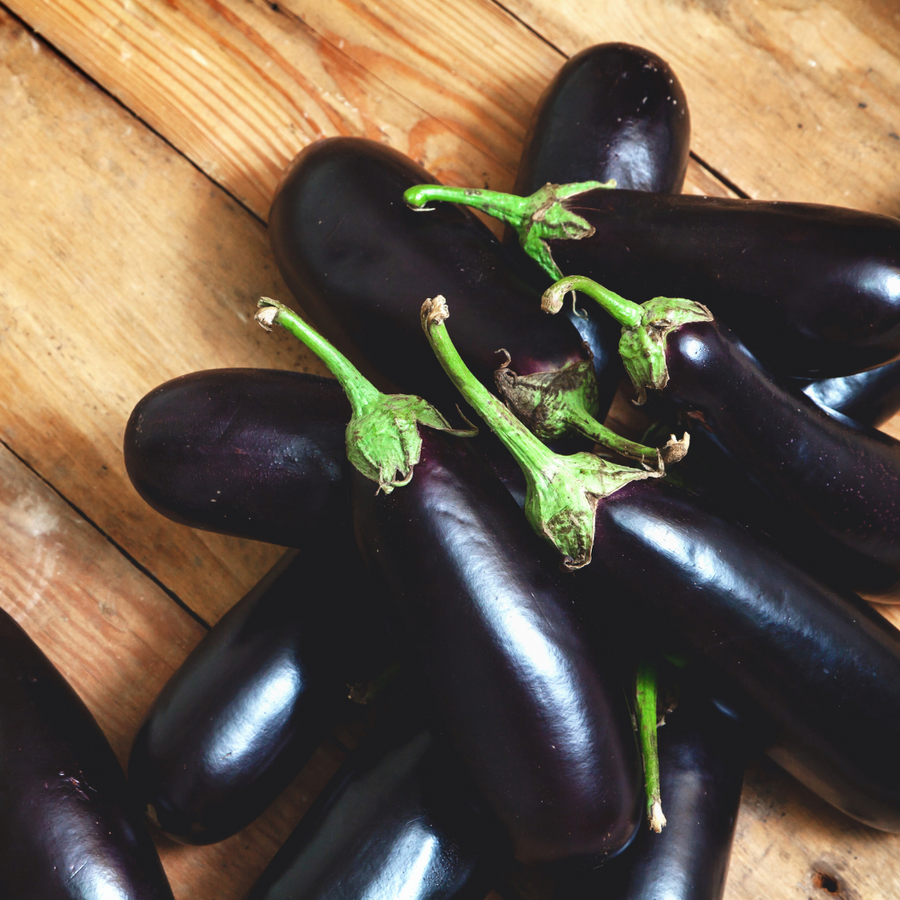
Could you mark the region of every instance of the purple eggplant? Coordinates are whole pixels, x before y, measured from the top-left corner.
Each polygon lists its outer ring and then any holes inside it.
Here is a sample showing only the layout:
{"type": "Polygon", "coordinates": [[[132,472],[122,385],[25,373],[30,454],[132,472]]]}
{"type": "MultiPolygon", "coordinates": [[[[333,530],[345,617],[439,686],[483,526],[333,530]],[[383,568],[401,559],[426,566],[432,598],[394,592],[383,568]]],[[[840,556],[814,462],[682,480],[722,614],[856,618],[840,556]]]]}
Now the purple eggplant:
{"type": "Polygon", "coordinates": [[[140,814],[129,797],[125,777],[113,751],[90,712],[56,668],[8,614],[0,610],[0,868],[0,895],[6,900],[94,900],[101,897],[119,900],[172,900],[172,895],[151,837],[140,814]]]}
{"type": "MultiPolygon", "coordinates": [[[[348,700],[348,685],[374,678],[391,663],[395,651],[377,611],[376,588],[364,570],[348,528],[346,534],[334,530],[312,531],[301,550],[288,554],[211,629],[168,682],[146,714],[131,749],[128,772],[131,788],[157,826],[174,838],[190,844],[209,844],[231,836],[258,816],[293,779],[327,735],[328,730],[348,700]]],[[[349,507],[344,514],[349,527],[349,507]]]]}
{"type": "Polygon", "coordinates": [[[532,118],[518,170],[514,194],[529,194],[549,183],[564,184],[594,179],[603,182],[613,179],[619,189],[678,194],[684,182],[690,151],[690,116],[683,88],[668,64],[657,55],[645,49],[624,43],[605,43],[586,48],[567,61],[544,92],[532,118]]]}
{"type": "Polygon", "coordinates": [[[451,741],[487,804],[505,828],[520,861],[545,863],[613,855],[630,841],[640,815],[640,773],[633,731],[622,691],[576,615],[563,575],[552,570],[545,547],[530,534],[516,503],[464,437],[446,433],[449,427],[436,411],[418,398],[382,395],[286,306],[262,300],[261,324],[281,324],[316,351],[347,388],[355,414],[348,429],[348,454],[353,462],[352,491],[355,529],[364,557],[385,582],[402,655],[423,674],[433,711],[433,727],[451,741]]]}
{"type": "Polygon", "coordinates": [[[749,748],[753,742],[744,727],[695,690],[689,690],[680,697],[674,711],[667,713],[659,732],[659,755],[662,801],[668,823],[659,835],[644,827],[624,852],[598,870],[561,883],[553,896],[561,898],[603,898],[621,900],[722,900],[749,748]]]}
{"type": "Polygon", "coordinates": [[[802,390],[821,407],[840,413],[862,425],[877,427],[883,424],[900,411],[900,360],[853,375],[815,381],[802,385],[802,390]]]}
{"type": "Polygon", "coordinates": [[[448,340],[443,304],[432,301],[422,312],[428,336],[455,384],[526,468],[530,491],[524,507],[534,528],[557,548],[567,569],[578,569],[582,587],[599,600],[613,583],[639,599],[647,629],[679,636],[692,657],[707,663],[721,680],[731,682],[767,722],[776,737],[767,749],[774,759],[830,803],[868,825],[888,831],[900,831],[900,776],[892,762],[900,736],[900,632],[856,595],[828,587],[804,572],[744,527],[706,506],[696,497],[658,479],[627,480],[621,467],[587,453],[560,457],[536,440],[467,371],[448,340]]]}
{"type": "Polygon", "coordinates": [[[499,861],[509,854],[479,814],[467,779],[447,750],[412,716],[394,715],[381,723],[344,762],[251,890],[247,900],[357,900],[361,898],[417,900],[483,900],[496,877],[499,861]]]}
{"type": "MultiPolygon", "coordinates": [[[[401,201],[406,188],[432,177],[408,158],[378,142],[354,138],[330,138],[310,145],[297,156],[280,181],[269,217],[269,233],[274,256],[285,281],[310,322],[383,387],[414,393],[449,411],[458,402],[431,355],[418,327],[418,310],[424,298],[440,293],[457,298],[457,323],[464,354],[479,377],[489,384],[497,382],[511,406],[548,440],[581,433],[593,440],[615,439],[597,420],[605,415],[619,381],[619,368],[603,370],[608,354],[591,362],[591,353],[576,330],[563,319],[549,324],[536,308],[537,288],[521,277],[498,241],[475,215],[449,206],[427,217],[413,212],[401,201]]],[[[624,449],[656,461],[657,451],[633,445],[624,449]]]]}
{"type": "Polygon", "coordinates": [[[351,411],[343,392],[333,379],[286,371],[253,369],[224,369],[194,373],[167,382],[145,396],[134,408],[125,429],[124,454],[127,473],[140,496],[163,515],[192,527],[293,547],[303,547],[312,532],[347,520],[347,467],[343,432],[351,411]]]}
{"type": "Polygon", "coordinates": [[[478,208],[518,225],[524,248],[553,276],[564,274],[594,278],[616,292],[642,302],[657,296],[686,297],[705,305],[737,332],[752,350],[779,374],[812,378],[852,374],[890,361],[900,356],[900,219],[825,205],[650,193],[603,188],[591,183],[548,187],[526,199],[484,191],[425,186],[406,193],[407,201],[418,208],[437,200],[450,200],[478,208]]]}

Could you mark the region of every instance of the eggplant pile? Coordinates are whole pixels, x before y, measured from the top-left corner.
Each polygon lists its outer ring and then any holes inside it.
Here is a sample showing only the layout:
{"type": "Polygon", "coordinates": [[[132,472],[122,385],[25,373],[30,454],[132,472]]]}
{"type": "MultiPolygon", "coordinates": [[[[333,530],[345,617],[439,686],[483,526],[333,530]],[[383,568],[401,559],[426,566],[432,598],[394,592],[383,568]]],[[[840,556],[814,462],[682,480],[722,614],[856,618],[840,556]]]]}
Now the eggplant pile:
{"type": "Polygon", "coordinates": [[[900,444],[874,430],[900,403],[900,226],[889,218],[826,207],[680,196],[688,159],[690,122],[684,91],[665,62],[639,47],[606,43],[573,56],[541,99],[525,146],[515,195],[445,187],[409,159],[375,141],[333,137],[308,146],[283,174],[268,224],[275,259],[303,315],[264,297],[257,321],[285,328],[318,354],[338,380],[250,369],[197,373],[160,386],[136,407],[124,435],[127,472],[141,495],[159,512],[188,525],[297,548],[209,633],[149,710],[133,747],[129,770],[133,791],[158,826],[178,840],[202,844],[229,836],[258,815],[302,765],[337,716],[348,684],[399,669],[393,709],[329,784],[251,893],[252,900],[347,900],[365,895],[478,900],[493,887],[516,895],[503,873],[523,862],[554,883],[553,896],[722,898],[745,763],[758,748],[836,808],[874,828],[900,833],[900,775],[892,761],[900,738],[900,633],[858,595],[894,602],[900,594],[900,444]],[[690,674],[674,710],[634,708],[626,689],[648,658],[686,652],[690,674]],[[615,434],[602,423],[624,372],[674,434],[651,445],[615,434]],[[667,824],[659,835],[642,825],[644,802],[656,796],[654,749],[637,741],[633,719],[666,716],[659,738],[659,786],[667,824]],[[476,216],[456,203],[497,215],[510,226],[500,243],[476,216]],[[695,454],[705,460],[693,490],[673,483],[695,454]],[[601,302],[564,302],[575,289],[601,302]]]}

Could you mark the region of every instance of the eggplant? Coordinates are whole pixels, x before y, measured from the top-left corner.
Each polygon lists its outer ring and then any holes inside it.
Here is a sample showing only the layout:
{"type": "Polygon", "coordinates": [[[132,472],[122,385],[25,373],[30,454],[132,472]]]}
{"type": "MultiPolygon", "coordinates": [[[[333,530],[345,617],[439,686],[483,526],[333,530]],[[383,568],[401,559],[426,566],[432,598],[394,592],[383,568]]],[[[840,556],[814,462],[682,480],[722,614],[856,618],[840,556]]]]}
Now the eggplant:
{"type": "Polygon", "coordinates": [[[666,713],[659,731],[659,757],[662,799],[668,823],[659,835],[643,827],[627,850],[599,869],[573,880],[563,880],[553,896],[560,898],[601,898],[616,900],[721,900],[724,892],[749,747],[754,742],[741,723],[721,711],[708,697],[694,689],[683,690],[674,710],[666,713]]]}
{"type": "Polygon", "coordinates": [[[498,842],[477,811],[470,784],[452,756],[413,715],[393,715],[372,731],[344,762],[252,888],[247,900],[357,900],[361,898],[402,898],[406,900],[482,900],[486,895],[509,848],[498,842]]]}
{"type": "MultiPolygon", "coordinates": [[[[344,391],[335,379],[283,370],[233,368],[206,370],[174,378],[152,390],[137,403],[126,425],[123,444],[125,467],[135,489],[150,506],[170,519],[195,528],[301,549],[317,531],[343,527],[350,520],[345,429],[351,413],[344,391]]],[[[507,454],[496,454],[489,459],[493,469],[520,504],[525,501],[522,473],[507,454]]]]}
{"type": "Polygon", "coordinates": [[[686,174],[690,147],[690,115],[684,91],[673,70],[656,54],[637,46],[616,42],[593,45],[572,56],[561,68],[540,99],[531,120],[519,166],[513,194],[531,194],[548,183],[564,184],[594,179],[603,182],[614,180],[619,189],[677,194],[681,191],[686,174]]]}
{"type": "Polygon", "coordinates": [[[699,498],[658,479],[625,480],[621,467],[587,453],[564,457],[546,448],[467,372],[447,337],[443,304],[431,301],[422,311],[428,337],[455,384],[526,468],[530,489],[525,508],[534,528],[556,547],[566,568],[577,569],[583,588],[599,602],[615,583],[639,599],[647,629],[679,636],[693,658],[706,662],[719,680],[732,684],[751,709],[759,710],[775,736],[766,752],[828,802],[866,824],[887,831],[900,831],[900,774],[892,762],[900,736],[900,632],[855,594],[823,585],[746,528],[702,503],[699,498]]]}
{"type": "Polygon", "coordinates": [[[737,332],[755,354],[780,375],[815,378],[850,375],[890,361],[900,356],[900,219],[826,205],[649,193],[605,188],[589,183],[547,187],[527,198],[482,191],[424,185],[405,194],[414,209],[440,199],[463,203],[518,224],[525,249],[553,276],[578,275],[596,279],[614,291],[642,302],[658,296],[685,297],[705,305],[737,332]]]}
{"type": "Polygon", "coordinates": [[[118,900],[172,900],[172,895],[153,842],[138,809],[131,803],[125,777],[111,746],[82,700],[29,636],[5,611],[0,610],[0,869],[0,894],[6,900],[93,900],[100,897],[118,900]]]}
{"type": "Polygon", "coordinates": [[[900,410],[900,360],[856,374],[832,379],[824,379],[803,384],[802,390],[821,407],[842,414],[862,425],[877,427],[884,424],[900,410]]]}
{"type": "Polygon", "coordinates": [[[139,494],[154,509],[173,520],[192,527],[292,547],[303,547],[314,530],[333,527],[347,519],[347,471],[344,430],[351,411],[344,394],[334,379],[287,371],[254,369],[222,369],[194,373],[169,381],[150,392],[136,405],[125,427],[124,458],[128,475],[139,494]]]}
{"type": "Polygon", "coordinates": [[[529,864],[600,858],[620,851],[633,836],[640,814],[640,773],[633,731],[623,693],[576,615],[562,573],[552,571],[545,546],[531,535],[514,500],[465,438],[449,433],[445,420],[420,398],[380,395],[347,360],[285,306],[262,300],[261,325],[281,324],[318,353],[347,389],[355,415],[348,429],[354,526],[364,558],[388,587],[389,613],[403,656],[422,675],[433,710],[433,728],[454,746],[489,808],[507,831],[517,858],[529,864]]]}
{"type": "MultiPolygon", "coordinates": [[[[608,355],[594,358],[576,330],[563,319],[549,324],[537,309],[538,288],[523,278],[487,227],[472,214],[449,206],[427,217],[411,212],[401,200],[405,189],[432,177],[408,158],[378,142],[355,138],[330,138],[308,145],[292,162],[279,183],[269,216],[270,243],[281,274],[308,319],[383,388],[416,394],[449,411],[458,402],[429,351],[417,324],[421,301],[439,292],[457,298],[456,312],[463,351],[479,378],[494,385],[496,371],[507,401],[549,441],[580,432],[597,441],[607,433],[597,420],[605,416],[621,376],[618,365],[607,372],[608,355]]],[[[629,448],[641,456],[646,448],[629,448]]],[[[645,453],[656,461],[656,450],[645,453]]]]}
{"type": "Polygon", "coordinates": [[[302,769],[348,701],[348,685],[372,679],[391,665],[395,652],[374,600],[377,589],[365,572],[349,531],[349,507],[345,507],[347,532],[312,532],[301,550],[288,553],[207,634],[168,681],[147,712],[134,741],[127,768],[131,789],[156,825],[174,839],[191,844],[208,844],[227,838],[254,820],[302,769]]]}

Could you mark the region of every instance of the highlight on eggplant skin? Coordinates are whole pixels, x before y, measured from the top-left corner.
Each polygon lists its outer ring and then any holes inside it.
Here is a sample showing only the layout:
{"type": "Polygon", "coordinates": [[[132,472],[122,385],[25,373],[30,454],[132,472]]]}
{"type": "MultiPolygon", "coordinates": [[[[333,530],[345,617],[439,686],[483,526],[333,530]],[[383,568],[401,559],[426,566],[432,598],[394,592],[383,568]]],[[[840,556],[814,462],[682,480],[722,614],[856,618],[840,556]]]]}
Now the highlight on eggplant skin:
{"type": "Polygon", "coordinates": [[[303,547],[312,529],[320,529],[347,517],[347,468],[344,431],[351,410],[343,392],[335,380],[293,371],[237,368],[200,371],[171,380],[145,395],[134,408],[125,429],[124,456],[127,473],[140,496],[159,513],[188,526],[293,547],[303,547]]]}
{"type": "Polygon", "coordinates": [[[900,411],[900,360],[852,375],[803,383],[801,389],[823,409],[839,413],[863,425],[878,428],[900,411]]]}
{"type": "Polygon", "coordinates": [[[641,818],[641,775],[635,736],[617,673],[577,613],[571,585],[557,568],[552,551],[533,534],[512,498],[465,441],[423,428],[423,451],[411,482],[387,495],[376,496],[369,481],[353,472],[354,525],[366,563],[383,575],[390,597],[389,619],[409,671],[419,672],[430,689],[434,726],[455,748],[489,808],[507,831],[519,861],[534,864],[596,860],[616,854],[631,840],[641,818]]]}
{"type": "Polygon", "coordinates": [[[403,719],[395,713],[380,724],[350,755],[316,800],[252,889],[247,900],[358,900],[363,897],[381,900],[482,900],[490,890],[501,862],[510,852],[494,832],[495,824],[480,816],[469,785],[452,756],[410,713],[403,719]]]}
{"type": "Polygon", "coordinates": [[[172,900],[172,894],[147,827],[129,795],[126,780],[114,752],[87,707],[46,656],[6,612],[0,611],[0,798],[0,895],[6,900],[91,900],[101,897],[113,900],[172,900]]]}
{"type": "Polygon", "coordinates": [[[680,193],[686,173],[690,148],[690,114],[684,90],[670,66],[656,54],[638,46],[617,42],[593,45],[575,54],[562,66],[538,102],[527,133],[513,194],[530,194],[547,183],[564,184],[595,180],[604,182],[614,179],[618,188],[663,193],[680,193]]]}
{"type": "Polygon", "coordinates": [[[289,553],[216,624],[179,667],[149,708],[132,745],[128,769],[130,787],[157,826],[171,837],[188,844],[207,844],[226,839],[255,819],[293,779],[327,735],[328,728],[348,702],[348,685],[376,677],[390,662],[395,652],[377,608],[373,587],[351,538],[348,507],[346,532],[313,534],[304,549],[289,553]]]}

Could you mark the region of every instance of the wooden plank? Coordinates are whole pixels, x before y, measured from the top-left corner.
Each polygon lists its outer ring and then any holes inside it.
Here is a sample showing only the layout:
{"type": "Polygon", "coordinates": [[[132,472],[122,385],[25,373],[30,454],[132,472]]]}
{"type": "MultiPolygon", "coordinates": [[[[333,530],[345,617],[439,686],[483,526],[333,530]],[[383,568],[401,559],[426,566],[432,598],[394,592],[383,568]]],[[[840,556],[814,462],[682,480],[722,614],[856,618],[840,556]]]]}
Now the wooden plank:
{"type": "Polygon", "coordinates": [[[42,44],[5,16],[0,19],[0,93],[4,109],[4,138],[0,145],[0,166],[6,175],[0,195],[0,319],[2,326],[0,381],[0,439],[208,621],[213,622],[279,557],[279,549],[188,530],[151,511],[130,486],[120,451],[124,428],[134,404],[149,390],[171,377],[205,368],[246,365],[288,367],[324,372],[319,363],[286,335],[267,335],[251,321],[259,294],[289,298],[269,253],[265,229],[248,213],[112,100],[62,63],[42,44]]]}
{"type": "MultiPolygon", "coordinates": [[[[278,4],[218,0],[165,3],[155,0],[79,0],[68,4],[13,0],[10,7],[218,182],[265,218],[278,177],[289,159],[311,140],[340,133],[380,139],[403,151],[448,183],[487,185],[501,190],[511,188],[531,110],[565,58],[489,0],[458,0],[451,4],[320,2],[278,4]]],[[[721,190],[692,162],[688,188],[721,190]]]]}
{"type": "MultiPolygon", "coordinates": [[[[8,451],[0,447],[0,606],[14,617],[46,653],[88,705],[123,764],[145,709],[205,631],[127,560],[113,545],[8,451]]],[[[342,759],[339,750],[326,743],[291,786],[259,820],[228,841],[208,847],[182,847],[160,838],[157,843],[176,898],[203,897],[240,900],[342,759]]]]}

